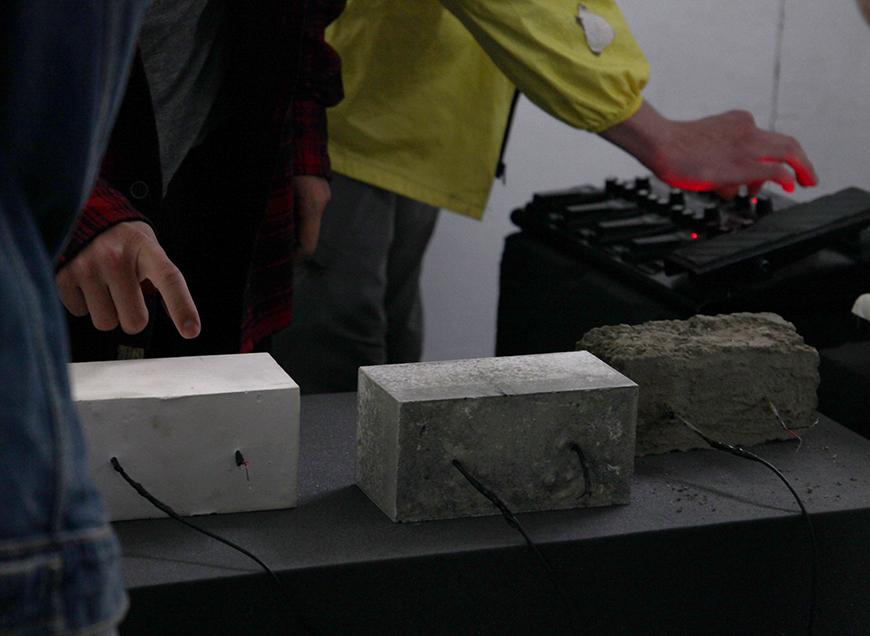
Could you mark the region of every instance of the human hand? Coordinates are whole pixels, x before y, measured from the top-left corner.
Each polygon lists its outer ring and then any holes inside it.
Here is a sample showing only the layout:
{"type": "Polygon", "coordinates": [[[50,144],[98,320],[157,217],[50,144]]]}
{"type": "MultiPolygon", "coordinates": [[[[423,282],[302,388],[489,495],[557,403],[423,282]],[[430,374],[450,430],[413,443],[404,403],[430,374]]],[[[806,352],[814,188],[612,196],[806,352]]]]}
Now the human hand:
{"type": "Polygon", "coordinates": [[[787,192],[794,192],[795,183],[805,187],[817,185],[817,177],[812,164],[797,140],[786,135],[765,131],[757,127],[751,114],[743,111],[731,111],[697,120],[681,122],[670,120],[662,116],[645,102],[635,115],[624,122],[601,133],[602,137],[629,152],[661,179],[672,186],[693,190],[716,191],[728,198],[733,197],[742,186],[747,186],[750,194],[755,195],[768,180],[777,183],[787,192]]]}
{"type": "Polygon", "coordinates": [[[314,253],[318,242],[322,216],[325,209],[331,197],[331,190],[328,180],[322,177],[306,175],[293,176],[293,186],[295,199],[297,226],[297,247],[294,260],[299,262],[311,257],[314,253]]]}
{"type": "Polygon", "coordinates": [[[93,325],[100,331],[109,331],[120,325],[126,334],[137,334],[147,326],[149,318],[141,286],[146,279],[160,293],[167,311],[179,332],[186,339],[196,338],[200,331],[200,319],[182,274],[170,260],[158,242],[152,229],[147,223],[135,221],[118,224],[103,232],[57,273],[56,280],[62,302],[74,316],[84,316],[90,314],[93,325]]]}

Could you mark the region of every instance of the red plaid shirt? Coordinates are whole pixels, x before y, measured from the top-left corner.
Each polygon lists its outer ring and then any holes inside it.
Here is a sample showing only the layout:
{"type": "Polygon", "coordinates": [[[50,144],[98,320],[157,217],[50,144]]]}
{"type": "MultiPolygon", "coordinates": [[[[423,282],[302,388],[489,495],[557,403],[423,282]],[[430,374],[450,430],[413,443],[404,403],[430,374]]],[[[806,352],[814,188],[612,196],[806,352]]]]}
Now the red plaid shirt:
{"type": "MultiPolygon", "coordinates": [[[[341,12],[346,0],[260,0],[257,7],[258,14],[248,31],[252,40],[265,39],[267,44],[257,41],[258,58],[271,67],[267,70],[252,68],[252,73],[263,72],[272,115],[264,123],[264,156],[271,158],[262,168],[271,172],[268,200],[256,237],[245,292],[245,311],[241,327],[240,351],[249,352],[260,341],[290,324],[292,312],[293,253],[296,245],[292,177],[296,175],[329,176],[325,109],[341,100],[340,62],[336,52],[324,42],[324,30],[341,12]],[[271,56],[286,53],[286,59],[273,60],[271,56]],[[274,38],[262,37],[268,28],[274,38]],[[280,49],[269,49],[268,41],[280,49]]],[[[122,110],[98,179],[58,264],[59,268],[71,260],[103,231],[122,221],[150,221],[117,186],[125,177],[137,172],[136,157],[129,152],[131,144],[119,129],[122,110]]],[[[129,95],[134,89],[132,79],[124,107],[139,110],[133,117],[134,122],[145,106],[147,95],[129,95]]]]}

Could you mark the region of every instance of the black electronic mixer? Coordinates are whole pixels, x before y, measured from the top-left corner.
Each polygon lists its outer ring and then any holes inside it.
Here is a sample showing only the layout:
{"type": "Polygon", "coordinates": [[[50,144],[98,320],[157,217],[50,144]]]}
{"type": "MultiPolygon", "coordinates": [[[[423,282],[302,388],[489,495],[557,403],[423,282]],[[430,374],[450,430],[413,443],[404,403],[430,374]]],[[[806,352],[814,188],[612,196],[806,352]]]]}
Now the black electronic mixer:
{"type": "Polygon", "coordinates": [[[853,187],[803,204],[773,193],[763,192],[757,197],[740,196],[728,201],[710,193],[699,193],[670,188],[654,178],[640,177],[630,181],[607,179],[603,188],[588,186],[536,194],[524,208],[513,211],[512,220],[524,231],[507,238],[502,264],[497,351],[500,355],[565,350],[587,329],[598,325],[738,311],[774,311],[794,322],[812,345],[831,346],[848,331],[851,302],[870,288],[870,221],[870,193],[853,187]]]}
{"type": "Polygon", "coordinates": [[[757,197],[742,195],[727,201],[711,193],[697,193],[671,188],[649,177],[640,177],[632,181],[607,179],[604,188],[584,186],[568,190],[536,194],[525,208],[513,212],[512,220],[519,226],[569,249],[575,249],[590,257],[670,287],[669,279],[686,272],[695,277],[737,278],[770,275],[775,269],[850,236],[855,244],[859,231],[870,224],[870,193],[854,187],[808,203],[798,204],[782,196],[766,193],[757,197]]]}

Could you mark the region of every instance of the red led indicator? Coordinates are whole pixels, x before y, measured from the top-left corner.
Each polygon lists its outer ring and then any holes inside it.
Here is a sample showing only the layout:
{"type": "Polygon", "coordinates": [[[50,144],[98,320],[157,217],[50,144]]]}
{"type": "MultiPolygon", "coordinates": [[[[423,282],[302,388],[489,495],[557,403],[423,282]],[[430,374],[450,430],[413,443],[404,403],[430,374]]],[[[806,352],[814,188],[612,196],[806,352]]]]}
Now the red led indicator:
{"type": "Polygon", "coordinates": [[[691,240],[695,240],[699,239],[699,234],[696,232],[692,232],[690,235],[691,240]]]}
{"type": "Polygon", "coordinates": [[[758,203],[758,197],[753,197],[751,200],[751,201],[753,205],[758,203]]]}

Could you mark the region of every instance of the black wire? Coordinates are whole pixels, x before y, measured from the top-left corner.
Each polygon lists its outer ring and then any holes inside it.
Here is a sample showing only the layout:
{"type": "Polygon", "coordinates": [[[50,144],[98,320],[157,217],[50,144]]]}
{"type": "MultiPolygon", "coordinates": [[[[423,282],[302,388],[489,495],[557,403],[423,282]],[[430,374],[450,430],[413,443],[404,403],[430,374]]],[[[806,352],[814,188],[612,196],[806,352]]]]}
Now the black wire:
{"type": "Polygon", "coordinates": [[[473,487],[491,502],[500,512],[507,524],[521,534],[527,545],[535,555],[545,572],[549,581],[559,596],[561,601],[569,611],[572,630],[578,632],[576,625],[579,624],[575,606],[569,599],[559,582],[552,566],[529,536],[516,516],[499,497],[480,482],[465,468],[459,460],[453,459],[451,463],[473,487]]]}
{"type": "Polygon", "coordinates": [[[707,444],[716,449],[763,465],[772,471],[785,485],[792,495],[800,509],[802,517],[806,523],[811,545],[811,560],[810,593],[808,625],[808,634],[813,634],[817,599],[818,573],[818,553],[815,533],[811,518],[801,498],[782,472],[770,462],[753,453],[740,445],[734,445],[719,441],[711,438],[678,414],[671,412],[671,415],[681,421],[684,425],[704,439],[707,444]]]}
{"type": "Polygon", "coordinates": [[[580,497],[584,497],[590,494],[591,482],[589,468],[584,454],[580,446],[576,443],[572,443],[569,448],[577,455],[580,462],[584,481],[584,490],[580,497]]]}
{"type": "MultiPolygon", "coordinates": [[[[293,602],[276,573],[262,560],[245,548],[235,543],[190,522],[183,518],[168,505],[156,498],[143,486],[128,475],[115,456],[110,459],[112,466],[121,476],[137,493],[171,518],[189,528],[221,543],[245,555],[257,563],[269,576],[275,584],[282,598],[290,609],[291,615],[296,613],[293,609],[293,602]]],[[[295,615],[296,619],[307,633],[316,633],[301,616],[295,615]]]]}

